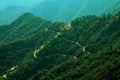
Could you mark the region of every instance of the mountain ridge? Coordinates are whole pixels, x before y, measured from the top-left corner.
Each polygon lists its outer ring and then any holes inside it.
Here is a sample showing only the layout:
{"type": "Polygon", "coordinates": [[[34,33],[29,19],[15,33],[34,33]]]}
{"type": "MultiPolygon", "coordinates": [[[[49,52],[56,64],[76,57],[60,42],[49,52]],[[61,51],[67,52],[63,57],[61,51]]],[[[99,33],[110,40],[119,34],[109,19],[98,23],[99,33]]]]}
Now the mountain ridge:
{"type": "MultiPolygon", "coordinates": [[[[15,31],[2,43],[0,43],[0,63],[2,63],[2,65],[0,65],[0,79],[11,80],[37,80],[65,80],[63,79],[69,80],[73,79],[74,80],[80,79],[81,80],[97,79],[100,80],[104,78],[109,80],[110,78],[115,79],[119,79],[119,68],[120,60],[119,62],[120,43],[119,38],[120,40],[120,34],[119,36],[120,28],[119,30],[120,24],[120,12],[114,15],[110,14],[104,15],[100,17],[94,16],[85,16],[78,18],[75,19],[68,23],[56,22],[45,21],[32,15],[28,13],[23,15],[22,19],[18,19],[13,23],[9,26],[14,27],[19,26],[20,28],[15,31]],[[107,72],[107,67],[111,67],[108,69],[108,73],[104,74],[102,73],[107,72]],[[24,35],[20,33],[24,32],[25,32],[24,35]],[[110,63],[112,59],[113,61],[114,62],[110,63]],[[112,70],[115,72],[111,73],[111,71],[112,70]],[[25,21],[24,19],[23,17],[25,17],[25,21]],[[94,76],[95,73],[95,78],[94,76]]],[[[6,37],[5,35],[1,34],[1,36],[6,37]]],[[[3,29],[1,30],[5,30],[7,29],[3,29]]],[[[9,32],[6,34],[10,34],[9,32]]],[[[7,27],[10,25],[6,26],[7,27]]]]}
{"type": "Polygon", "coordinates": [[[0,18],[0,25],[10,24],[12,22],[16,19],[21,15],[27,12],[29,12],[35,15],[46,19],[50,21],[54,21],[67,22],[78,17],[90,15],[98,15],[100,16],[104,14],[110,13],[114,14],[118,12],[120,7],[120,1],[118,0],[93,0],[95,1],[87,0],[76,0],[72,1],[66,0],[60,0],[54,1],[56,0],[48,1],[50,0],[46,1],[45,1],[39,4],[39,2],[37,5],[31,6],[26,6],[20,7],[22,6],[16,6],[12,5],[7,7],[4,11],[0,11],[1,15],[0,16],[1,20],[0,18]]]}

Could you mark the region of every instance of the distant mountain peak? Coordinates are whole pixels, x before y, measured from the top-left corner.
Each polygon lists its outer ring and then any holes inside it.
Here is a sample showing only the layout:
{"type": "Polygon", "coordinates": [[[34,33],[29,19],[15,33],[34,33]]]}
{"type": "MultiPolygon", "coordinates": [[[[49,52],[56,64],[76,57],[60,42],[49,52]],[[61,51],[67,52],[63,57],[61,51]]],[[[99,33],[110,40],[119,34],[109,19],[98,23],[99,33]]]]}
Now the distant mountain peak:
{"type": "Polygon", "coordinates": [[[28,12],[26,13],[25,13],[18,18],[19,19],[31,19],[35,17],[34,15],[28,12]]]}
{"type": "Polygon", "coordinates": [[[36,16],[35,17],[32,13],[26,12],[28,13],[25,13],[18,18],[19,19],[20,19],[24,20],[22,19],[29,20],[29,21],[35,19],[35,20],[38,19],[36,20],[48,21],[40,17],[36,16]]]}
{"type": "Polygon", "coordinates": [[[16,19],[12,24],[16,24],[14,25],[19,24],[24,24],[33,22],[35,20],[42,20],[42,18],[37,17],[32,14],[27,12],[28,13],[25,13],[16,19]]]}
{"type": "Polygon", "coordinates": [[[25,13],[21,16],[31,17],[35,16],[31,13],[27,12],[28,13],[25,13]]]}

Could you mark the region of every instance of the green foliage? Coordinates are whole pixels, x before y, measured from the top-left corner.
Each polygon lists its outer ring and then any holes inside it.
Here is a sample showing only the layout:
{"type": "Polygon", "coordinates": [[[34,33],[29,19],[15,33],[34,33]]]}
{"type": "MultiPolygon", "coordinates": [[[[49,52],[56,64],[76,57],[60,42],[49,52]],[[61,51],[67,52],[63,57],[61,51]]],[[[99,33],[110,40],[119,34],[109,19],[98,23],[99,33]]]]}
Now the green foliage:
{"type": "Polygon", "coordinates": [[[92,16],[85,16],[71,21],[72,26],[70,30],[62,30],[62,28],[67,24],[65,23],[56,22],[52,23],[50,22],[34,16],[30,13],[26,13],[11,24],[6,26],[4,29],[1,25],[0,30],[1,28],[3,32],[0,36],[1,36],[0,40],[4,40],[0,43],[0,64],[1,62],[0,69],[1,75],[7,73],[8,80],[119,80],[120,76],[120,68],[119,70],[120,64],[120,40],[119,42],[120,36],[120,28],[119,30],[120,24],[120,14],[113,15],[109,14],[101,16],[102,17],[92,16]],[[10,68],[16,65],[18,65],[18,66],[15,72],[11,73],[10,68]],[[34,57],[34,53],[36,49],[40,49],[36,55],[38,57],[34,57]],[[11,32],[9,29],[13,28],[14,30],[14,27],[19,27],[11,32]],[[41,48],[44,44],[44,46],[41,50],[41,48]],[[8,33],[10,34],[8,37],[8,33]],[[85,48],[85,50],[82,49],[85,48]]]}

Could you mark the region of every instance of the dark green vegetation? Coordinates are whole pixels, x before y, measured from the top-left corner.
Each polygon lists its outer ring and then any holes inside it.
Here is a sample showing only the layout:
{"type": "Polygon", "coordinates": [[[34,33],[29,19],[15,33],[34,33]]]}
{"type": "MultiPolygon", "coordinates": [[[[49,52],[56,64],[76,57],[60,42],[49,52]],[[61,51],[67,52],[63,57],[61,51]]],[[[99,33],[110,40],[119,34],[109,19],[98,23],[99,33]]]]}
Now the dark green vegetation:
{"type": "Polygon", "coordinates": [[[53,23],[43,19],[36,17],[29,13],[27,13],[22,16],[21,16],[15,21],[9,25],[4,26],[0,26],[0,64],[0,79],[7,80],[119,80],[120,78],[120,23],[120,12],[114,15],[109,14],[99,17],[92,15],[94,16],[86,16],[75,19],[68,23],[56,22],[53,23]]]}

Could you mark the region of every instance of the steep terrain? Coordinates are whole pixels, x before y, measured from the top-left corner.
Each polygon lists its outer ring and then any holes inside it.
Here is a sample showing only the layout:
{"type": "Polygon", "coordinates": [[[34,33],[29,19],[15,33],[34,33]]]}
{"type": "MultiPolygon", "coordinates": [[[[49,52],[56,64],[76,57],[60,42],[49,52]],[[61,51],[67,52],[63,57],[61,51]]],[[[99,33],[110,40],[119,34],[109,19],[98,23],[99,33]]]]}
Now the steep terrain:
{"type": "Polygon", "coordinates": [[[7,80],[91,80],[102,80],[100,79],[109,80],[119,80],[120,76],[120,68],[119,70],[120,64],[120,40],[119,42],[120,36],[120,12],[112,16],[111,14],[103,15],[100,17],[92,15],[90,16],[85,16],[78,18],[75,19],[68,23],[56,22],[53,23],[51,22],[35,16],[29,13],[27,13],[19,17],[19,18],[9,25],[4,26],[0,26],[0,64],[0,75],[0,79],[7,80]]]}

